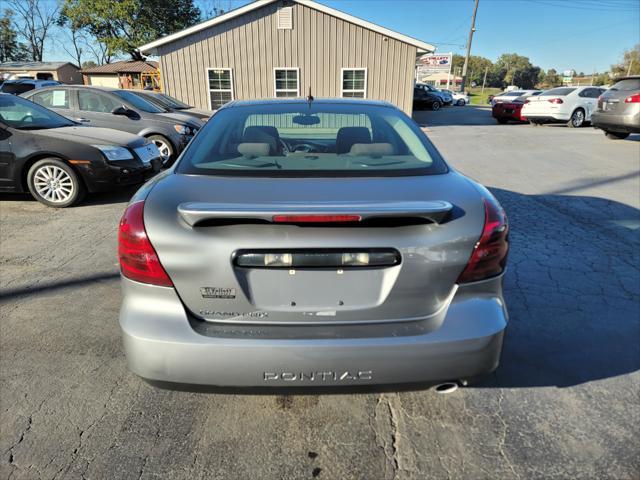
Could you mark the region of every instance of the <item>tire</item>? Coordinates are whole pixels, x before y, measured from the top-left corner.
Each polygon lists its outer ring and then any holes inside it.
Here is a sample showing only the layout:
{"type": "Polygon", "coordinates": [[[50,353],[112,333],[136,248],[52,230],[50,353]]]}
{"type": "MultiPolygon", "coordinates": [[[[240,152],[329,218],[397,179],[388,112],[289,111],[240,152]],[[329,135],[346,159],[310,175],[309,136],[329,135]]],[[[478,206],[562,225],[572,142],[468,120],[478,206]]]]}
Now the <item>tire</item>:
{"type": "Polygon", "coordinates": [[[540,124],[540,123],[534,120],[528,120],[530,125],[535,126],[539,126],[540,124]]]}
{"type": "Polygon", "coordinates": [[[464,106],[466,103],[464,99],[459,99],[456,103],[457,106],[464,106]]]}
{"type": "Polygon", "coordinates": [[[38,161],[32,165],[27,174],[27,182],[29,190],[35,199],[44,204],[51,207],[63,208],[72,206],[77,204],[83,199],[86,192],[84,185],[76,172],[69,165],[58,159],[54,158],[48,158],[38,161]]]}
{"type": "Polygon", "coordinates": [[[614,140],[619,140],[627,138],[630,134],[628,134],[630,133],[605,131],[605,134],[609,139],[614,140]]]}
{"type": "Polygon", "coordinates": [[[573,112],[569,121],[568,120],[567,126],[571,128],[579,128],[585,125],[586,121],[585,120],[585,113],[582,108],[578,108],[573,112]]]}
{"type": "Polygon", "coordinates": [[[509,119],[503,118],[499,118],[497,119],[496,119],[499,124],[507,124],[508,120],[509,119]]]}
{"type": "Polygon", "coordinates": [[[161,135],[152,135],[147,137],[150,141],[154,142],[160,151],[162,159],[162,167],[166,168],[172,165],[172,164],[175,159],[175,151],[173,146],[168,139],[161,135]]]}
{"type": "Polygon", "coordinates": [[[436,111],[440,109],[441,107],[441,105],[439,101],[434,101],[431,106],[431,110],[436,111]]]}

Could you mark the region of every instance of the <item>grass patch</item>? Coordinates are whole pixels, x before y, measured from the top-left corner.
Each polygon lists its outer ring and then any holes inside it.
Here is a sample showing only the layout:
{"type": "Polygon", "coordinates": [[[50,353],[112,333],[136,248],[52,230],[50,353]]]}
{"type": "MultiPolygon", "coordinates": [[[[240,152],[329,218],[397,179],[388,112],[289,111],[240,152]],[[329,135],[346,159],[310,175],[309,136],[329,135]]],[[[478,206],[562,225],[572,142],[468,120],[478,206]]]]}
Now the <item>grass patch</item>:
{"type": "Polygon", "coordinates": [[[483,93],[481,87],[472,87],[468,89],[470,96],[470,103],[474,105],[487,105],[489,95],[496,95],[502,92],[502,89],[498,88],[485,88],[483,93]]]}

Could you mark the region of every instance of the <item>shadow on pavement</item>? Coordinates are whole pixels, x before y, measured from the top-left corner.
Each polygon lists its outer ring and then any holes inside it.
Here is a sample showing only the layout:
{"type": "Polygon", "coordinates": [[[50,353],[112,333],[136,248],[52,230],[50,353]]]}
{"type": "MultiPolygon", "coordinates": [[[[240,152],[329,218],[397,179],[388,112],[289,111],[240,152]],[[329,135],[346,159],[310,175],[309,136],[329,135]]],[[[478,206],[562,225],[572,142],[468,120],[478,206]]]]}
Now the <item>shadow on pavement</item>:
{"type": "Polygon", "coordinates": [[[640,370],[640,210],[620,203],[593,197],[557,195],[524,195],[506,190],[492,189],[508,212],[511,229],[511,247],[508,271],[505,278],[505,295],[510,317],[500,367],[482,386],[508,388],[546,386],[565,387],[627,374],[640,370]]]}
{"type": "MultiPolygon", "coordinates": [[[[130,186],[124,187],[114,190],[115,191],[88,194],[77,207],[97,205],[103,205],[127,202],[143,184],[130,186]]],[[[5,202],[22,202],[26,201],[37,202],[29,193],[0,193],[0,201],[5,202]]]]}
{"type": "Polygon", "coordinates": [[[108,281],[118,279],[120,276],[119,272],[104,272],[95,274],[85,275],[81,277],[67,278],[55,281],[39,283],[32,286],[25,286],[21,287],[0,289],[0,302],[46,293],[54,292],[60,290],[71,290],[83,287],[95,282],[108,281]]]}

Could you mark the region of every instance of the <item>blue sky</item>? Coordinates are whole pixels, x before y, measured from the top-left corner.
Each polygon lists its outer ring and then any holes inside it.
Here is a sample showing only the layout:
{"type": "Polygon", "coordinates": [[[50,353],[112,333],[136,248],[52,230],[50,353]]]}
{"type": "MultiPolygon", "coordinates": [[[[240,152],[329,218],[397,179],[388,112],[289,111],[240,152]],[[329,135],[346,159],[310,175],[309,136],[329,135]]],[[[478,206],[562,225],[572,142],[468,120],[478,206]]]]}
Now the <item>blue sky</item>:
{"type": "MultiPolygon", "coordinates": [[[[586,73],[607,71],[611,64],[618,62],[624,50],[640,43],[640,0],[480,0],[471,54],[484,56],[494,61],[503,53],[517,53],[529,57],[532,63],[545,69],[554,68],[559,71],[572,68],[586,73]]],[[[324,4],[438,46],[438,51],[464,54],[474,0],[319,0],[324,4]]],[[[209,8],[215,3],[227,8],[240,6],[250,2],[239,0],[195,0],[202,7],[209,8]]],[[[50,51],[49,59],[66,58],[63,52],[50,51]]]]}

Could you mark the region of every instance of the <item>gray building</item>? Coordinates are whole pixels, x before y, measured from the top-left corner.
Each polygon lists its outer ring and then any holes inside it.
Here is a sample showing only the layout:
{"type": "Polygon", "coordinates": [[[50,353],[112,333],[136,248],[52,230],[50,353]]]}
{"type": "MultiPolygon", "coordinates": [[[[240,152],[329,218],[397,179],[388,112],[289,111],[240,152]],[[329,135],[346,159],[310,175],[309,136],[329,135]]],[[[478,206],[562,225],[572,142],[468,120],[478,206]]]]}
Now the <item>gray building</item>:
{"type": "Polygon", "coordinates": [[[412,109],[413,87],[416,58],[425,53],[435,51],[434,46],[309,0],[258,0],[252,3],[174,34],[164,37],[139,48],[143,54],[159,56],[162,84],[166,93],[196,107],[214,109],[231,100],[274,97],[305,96],[310,88],[315,97],[357,97],[389,101],[410,114],[412,109]]]}

